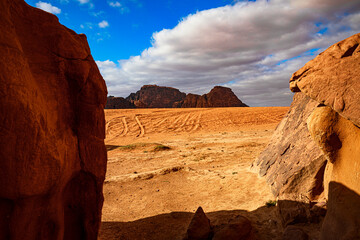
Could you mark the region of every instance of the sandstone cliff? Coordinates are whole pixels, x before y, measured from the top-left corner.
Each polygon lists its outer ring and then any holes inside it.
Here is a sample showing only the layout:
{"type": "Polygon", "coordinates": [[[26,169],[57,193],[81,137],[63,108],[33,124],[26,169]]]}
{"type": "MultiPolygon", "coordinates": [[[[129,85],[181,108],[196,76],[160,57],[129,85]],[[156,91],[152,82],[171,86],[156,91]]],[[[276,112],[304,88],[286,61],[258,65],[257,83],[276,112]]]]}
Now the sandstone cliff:
{"type": "Polygon", "coordinates": [[[186,108],[210,107],[247,107],[247,105],[243,103],[237,97],[232,91],[230,88],[223,87],[219,86],[215,86],[208,94],[201,95],[203,96],[192,94],[188,94],[184,100],[181,104],[181,107],[186,108]]]}
{"type": "Polygon", "coordinates": [[[49,239],[96,239],[101,218],[101,211],[103,199],[102,189],[106,168],[106,151],[104,143],[105,133],[104,108],[107,92],[105,83],[91,55],[85,35],[79,35],[59,23],[56,16],[29,6],[23,0],[2,0],[0,4],[0,119],[0,157],[1,161],[0,174],[0,239],[28,240],[49,239]]]}
{"type": "Polygon", "coordinates": [[[190,94],[192,93],[186,94],[181,92],[177,89],[169,87],[162,87],[155,85],[144,85],[141,89],[135,93],[131,93],[126,99],[113,97],[108,97],[108,101],[105,108],[110,109],[133,108],[133,107],[140,108],[191,108],[214,107],[247,107],[232,91],[230,88],[215,86],[209,93],[202,95],[190,94]]]}
{"type": "Polygon", "coordinates": [[[105,109],[128,109],[135,108],[135,105],[131,102],[125,99],[126,98],[110,96],[108,98],[107,96],[107,101],[105,107],[105,109]]]}
{"type": "MultiPolygon", "coordinates": [[[[358,227],[360,223],[360,130],[360,95],[358,90],[360,86],[359,76],[360,62],[360,34],[357,34],[330,47],[294,74],[290,80],[290,89],[297,93],[287,117],[280,124],[277,129],[272,142],[253,165],[260,167],[260,174],[266,178],[279,198],[293,200],[297,203],[308,202],[310,206],[323,197],[327,199],[327,212],[322,226],[321,235],[321,240],[350,239],[360,239],[360,233],[358,227]]],[[[279,204],[279,208],[285,217],[298,215],[304,213],[305,217],[304,221],[309,220],[309,209],[301,210],[298,205],[294,208],[279,204]]]]}
{"type": "Polygon", "coordinates": [[[140,90],[126,98],[129,101],[139,108],[169,108],[173,107],[174,103],[178,102],[182,100],[186,97],[186,94],[181,92],[177,89],[168,87],[162,87],[154,85],[144,85],[140,90]]]}
{"type": "Polygon", "coordinates": [[[320,103],[307,120],[308,129],[312,137],[325,156],[328,161],[324,177],[324,184],[325,192],[328,197],[328,211],[323,224],[321,235],[321,239],[325,240],[346,239],[360,239],[360,232],[358,227],[360,223],[360,111],[360,94],[358,90],[360,86],[360,34],[357,34],[332,46],[307,64],[293,75],[290,81],[290,87],[292,91],[300,91],[320,103]]]}

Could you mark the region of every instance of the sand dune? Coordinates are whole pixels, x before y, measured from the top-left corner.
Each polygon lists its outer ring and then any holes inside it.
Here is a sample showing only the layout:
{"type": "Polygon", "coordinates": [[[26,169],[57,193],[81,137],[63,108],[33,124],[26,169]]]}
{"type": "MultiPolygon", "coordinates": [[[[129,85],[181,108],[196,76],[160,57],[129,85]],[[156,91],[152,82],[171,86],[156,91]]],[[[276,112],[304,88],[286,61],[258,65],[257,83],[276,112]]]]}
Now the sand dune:
{"type": "Polygon", "coordinates": [[[194,211],[200,206],[214,218],[223,217],[225,211],[229,211],[228,217],[240,212],[252,220],[258,236],[262,239],[277,239],[280,235],[278,230],[279,224],[272,220],[276,218],[274,211],[265,207],[265,202],[273,198],[268,185],[253,172],[248,168],[267,144],[277,124],[287,112],[288,107],[274,107],[272,108],[223,108],[191,109],[152,109],[106,110],[106,143],[108,147],[108,167],[104,190],[105,201],[103,211],[103,226],[100,234],[101,239],[181,239],[194,211]],[[171,223],[178,225],[171,230],[161,231],[165,216],[167,225],[171,223]],[[137,233],[130,231],[131,227],[123,228],[123,224],[141,229],[137,233]],[[177,212],[181,212],[189,214],[171,215],[177,212]]]}

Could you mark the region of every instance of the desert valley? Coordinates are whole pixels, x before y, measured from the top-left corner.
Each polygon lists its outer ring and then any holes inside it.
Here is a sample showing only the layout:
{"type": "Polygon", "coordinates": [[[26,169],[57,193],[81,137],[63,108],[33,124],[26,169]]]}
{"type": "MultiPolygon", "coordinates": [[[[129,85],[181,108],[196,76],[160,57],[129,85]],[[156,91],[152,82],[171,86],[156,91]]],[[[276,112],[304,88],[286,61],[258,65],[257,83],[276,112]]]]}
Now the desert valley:
{"type": "Polygon", "coordinates": [[[261,179],[256,171],[251,171],[250,166],[267,144],[275,128],[289,109],[286,107],[261,108],[207,108],[173,109],[128,109],[106,110],[106,143],[108,150],[108,168],[104,188],[104,204],[100,239],[183,239],[193,214],[200,205],[214,222],[224,223],[235,220],[241,215],[251,218],[259,239],[280,239],[281,223],[277,218],[275,208],[266,206],[266,202],[275,200],[265,179],[261,179]]]}
{"type": "MultiPolygon", "coordinates": [[[[34,8],[22,0],[0,0],[0,194],[0,240],[254,240],[360,240],[360,33],[356,33],[360,2],[352,1],[345,5],[340,1],[315,1],[314,9],[307,1],[261,1],[235,2],[190,14],[173,29],[153,33],[152,45],[139,56],[131,56],[128,61],[94,61],[88,41],[93,40],[62,25],[54,14],[61,14],[61,9],[44,2],[33,2],[34,8]],[[240,38],[249,30],[264,25],[275,24],[274,30],[286,29],[283,19],[274,22],[262,17],[268,13],[267,8],[286,19],[295,14],[295,24],[299,21],[302,31],[312,25],[313,33],[293,40],[313,39],[305,44],[296,45],[295,52],[308,43],[313,47],[299,55],[273,54],[267,50],[284,45],[283,36],[292,37],[294,32],[283,33],[270,47],[261,45],[265,52],[254,57],[246,49],[257,49],[256,42],[245,38],[245,44],[217,52],[221,45],[207,37],[198,43],[192,37],[170,42],[190,44],[190,56],[178,51],[166,61],[176,60],[168,65],[158,59],[164,51],[157,51],[166,34],[184,31],[191,21],[205,18],[205,28],[196,28],[195,32],[207,29],[209,19],[219,21],[214,31],[227,31],[232,36],[235,16],[249,17],[252,28],[242,28],[240,38]],[[166,82],[178,73],[186,78],[175,80],[192,87],[199,94],[185,93],[174,87],[154,84],[147,77],[157,70],[156,60],[161,62],[161,77],[167,75],[166,82]],[[189,56],[194,60],[194,45],[202,55],[204,50],[215,51],[201,57],[209,63],[193,68],[175,57],[189,56]],[[115,72],[119,76],[134,77],[119,87],[110,76],[115,72]],[[290,106],[276,107],[273,101],[289,97],[293,99],[290,106]],[[127,98],[110,96],[108,91],[131,90],[127,98]],[[244,75],[218,71],[223,67],[228,71],[241,71],[252,76],[241,80],[244,75]],[[286,76],[286,93],[274,78],[286,76]],[[264,104],[269,103],[269,107],[249,107],[247,100],[264,104]],[[329,28],[338,17],[342,19],[331,32],[329,28]],[[252,65],[256,57],[255,68],[265,74],[259,78],[252,65]],[[228,80],[214,80],[207,77],[222,75],[228,80]],[[316,19],[326,19],[326,29],[316,29],[324,25],[316,19]],[[145,84],[136,92],[134,86],[145,80],[145,84]],[[209,86],[197,89],[197,80],[209,86]],[[282,74],[296,66],[292,74],[282,74]],[[242,92],[246,100],[234,93],[242,92]],[[222,28],[220,23],[226,23],[227,28],[222,28]],[[218,13],[224,18],[215,18],[218,13]]],[[[75,2],[59,0],[58,4],[86,7],[92,11],[96,6],[89,0],[75,2]]],[[[106,8],[121,8],[121,2],[107,2],[106,8]]],[[[97,24],[98,29],[109,28],[109,23],[104,20],[97,24]]],[[[93,29],[93,24],[80,25],[80,29],[93,29]]],[[[185,50],[184,46],[177,48],[166,46],[166,50],[185,50]]],[[[104,14],[89,12],[95,18],[104,14]]],[[[224,32],[220,32],[219,39],[223,41],[224,32]]]]}

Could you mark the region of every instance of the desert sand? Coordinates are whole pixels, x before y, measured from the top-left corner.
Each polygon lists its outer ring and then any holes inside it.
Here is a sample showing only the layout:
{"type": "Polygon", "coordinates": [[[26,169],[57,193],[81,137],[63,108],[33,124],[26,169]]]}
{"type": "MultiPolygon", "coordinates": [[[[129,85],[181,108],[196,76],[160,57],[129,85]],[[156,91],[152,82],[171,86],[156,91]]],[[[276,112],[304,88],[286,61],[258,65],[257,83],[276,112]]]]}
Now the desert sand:
{"type": "Polygon", "coordinates": [[[258,177],[258,173],[250,169],[251,164],[266,146],[277,125],[287,112],[289,107],[259,107],[257,108],[204,108],[182,109],[131,109],[105,110],[106,120],[106,144],[108,151],[108,161],[107,172],[104,188],[104,201],[100,239],[182,239],[194,212],[200,205],[212,222],[221,221],[243,215],[251,220],[255,235],[260,239],[279,239],[282,234],[281,224],[277,219],[275,207],[266,207],[266,201],[275,200],[265,179],[258,177]]]}

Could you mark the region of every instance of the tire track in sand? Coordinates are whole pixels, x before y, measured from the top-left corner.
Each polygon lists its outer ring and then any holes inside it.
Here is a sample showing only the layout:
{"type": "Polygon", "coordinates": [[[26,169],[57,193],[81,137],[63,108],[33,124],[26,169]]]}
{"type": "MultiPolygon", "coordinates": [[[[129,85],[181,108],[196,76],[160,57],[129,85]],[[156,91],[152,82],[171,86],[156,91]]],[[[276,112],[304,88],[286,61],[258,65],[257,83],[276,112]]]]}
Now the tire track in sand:
{"type": "Polygon", "coordinates": [[[122,136],[126,136],[126,135],[128,132],[128,128],[126,120],[126,119],[125,115],[123,118],[122,116],[122,120],[124,127],[124,129],[121,135],[122,136]]]}
{"type": "Polygon", "coordinates": [[[143,137],[145,133],[144,127],[142,125],[138,117],[139,116],[135,116],[135,119],[138,125],[139,125],[140,131],[140,133],[135,137],[143,137]]]}
{"type": "Polygon", "coordinates": [[[122,125],[124,125],[120,120],[121,117],[117,117],[112,119],[106,123],[106,134],[111,137],[117,137],[121,135],[124,131],[125,126],[122,125]]]}

